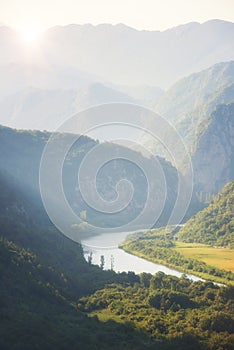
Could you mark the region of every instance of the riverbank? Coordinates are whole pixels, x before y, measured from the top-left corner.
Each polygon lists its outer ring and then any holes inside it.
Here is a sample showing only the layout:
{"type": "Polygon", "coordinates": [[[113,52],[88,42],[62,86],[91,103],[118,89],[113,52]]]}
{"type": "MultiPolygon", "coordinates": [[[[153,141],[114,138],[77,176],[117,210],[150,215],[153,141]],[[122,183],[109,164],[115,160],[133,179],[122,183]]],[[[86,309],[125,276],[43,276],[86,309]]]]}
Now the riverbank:
{"type": "Polygon", "coordinates": [[[121,244],[119,248],[129,253],[157,264],[161,264],[170,268],[178,270],[186,274],[192,274],[201,278],[202,279],[222,284],[234,285],[234,275],[231,271],[229,272],[222,269],[218,269],[217,267],[209,265],[203,261],[200,261],[190,257],[184,255],[180,252],[176,250],[176,244],[166,240],[164,244],[169,246],[158,246],[153,236],[150,240],[149,233],[144,240],[144,235],[135,240],[129,239],[121,244]]]}

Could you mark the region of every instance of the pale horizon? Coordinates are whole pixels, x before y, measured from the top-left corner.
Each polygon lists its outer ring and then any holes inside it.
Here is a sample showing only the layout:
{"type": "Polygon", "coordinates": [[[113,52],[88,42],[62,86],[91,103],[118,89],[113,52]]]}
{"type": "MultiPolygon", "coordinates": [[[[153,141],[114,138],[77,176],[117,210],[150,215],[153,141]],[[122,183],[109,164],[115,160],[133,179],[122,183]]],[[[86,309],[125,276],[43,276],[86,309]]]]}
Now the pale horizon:
{"type": "MultiPolygon", "coordinates": [[[[40,30],[37,32],[42,33],[53,28],[59,27],[78,26],[84,26],[89,25],[95,27],[106,25],[115,26],[122,25],[138,31],[143,31],[162,32],[175,28],[175,27],[184,26],[188,25],[192,23],[196,23],[200,25],[202,25],[208,22],[213,21],[221,21],[229,23],[234,23],[234,21],[221,19],[217,18],[212,18],[202,22],[197,21],[193,21],[181,23],[162,29],[156,29],[138,28],[122,22],[110,23],[110,22],[90,23],[92,22],[77,23],[73,22],[64,24],[55,24],[44,28],[40,30]]],[[[2,22],[0,22],[0,27],[7,27],[17,32],[19,32],[23,31],[23,29],[15,27],[12,26],[2,22]]]]}
{"type": "Polygon", "coordinates": [[[234,4],[232,0],[208,0],[204,1],[200,0],[196,1],[190,0],[165,0],[163,3],[159,0],[127,0],[123,1],[109,0],[99,0],[101,1],[87,0],[86,2],[71,0],[63,0],[58,3],[52,0],[45,0],[37,1],[23,0],[19,2],[15,0],[10,0],[7,2],[0,0],[0,25],[8,26],[19,32],[31,31],[34,32],[43,32],[52,27],[57,26],[64,26],[72,24],[77,24],[82,25],[87,24],[91,24],[95,26],[101,24],[110,24],[115,25],[120,23],[138,30],[163,31],[180,25],[184,25],[191,22],[203,23],[214,19],[234,22],[234,4]]]}

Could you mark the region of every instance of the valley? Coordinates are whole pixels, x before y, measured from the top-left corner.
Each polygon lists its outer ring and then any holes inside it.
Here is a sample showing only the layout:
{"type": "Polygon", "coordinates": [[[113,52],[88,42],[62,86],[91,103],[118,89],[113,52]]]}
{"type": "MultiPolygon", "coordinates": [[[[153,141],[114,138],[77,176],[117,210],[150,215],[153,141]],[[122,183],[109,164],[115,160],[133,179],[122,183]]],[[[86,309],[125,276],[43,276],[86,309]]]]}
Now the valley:
{"type": "MultiPolygon", "coordinates": [[[[32,2],[0,4],[0,301],[0,350],[234,350],[234,45],[234,22],[221,15],[218,1],[205,3],[178,1],[149,1],[138,7],[142,1],[102,2],[61,1],[57,3],[49,0],[33,5],[33,12],[29,12],[32,2]],[[16,23],[38,25],[40,11],[50,25],[37,36],[31,29],[20,33],[16,23]],[[17,19],[13,28],[6,18],[7,8],[13,23],[17,19]],[[147,11],[147,22],[139,28],[147,11]],[[84,7],[87,13],[79,23],[84,7]],[[138,23],[139,27],[130,27],[130,23],[138,23]],[[65,19],[70,10],[73,17],[65,19]],[[153,21],[152,31],[148,24],[153,21]]],[[[228,18],[234,13],[232,3],[224,0],[222,6],[228,5],[228,18]]]]}

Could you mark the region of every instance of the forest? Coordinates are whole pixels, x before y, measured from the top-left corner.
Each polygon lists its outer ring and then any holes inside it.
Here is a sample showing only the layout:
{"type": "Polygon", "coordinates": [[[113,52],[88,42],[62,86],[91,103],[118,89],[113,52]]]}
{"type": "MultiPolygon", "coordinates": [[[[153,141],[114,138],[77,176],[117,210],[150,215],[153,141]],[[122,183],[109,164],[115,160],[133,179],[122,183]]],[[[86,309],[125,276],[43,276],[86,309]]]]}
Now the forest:
{"type": "Polygon", "coordinates": [[[200,281],[194,283],[184,276],[180,279],[176,277],[166,275],[161,272],[159,272],[154,275],[143,273],[139,275],[138,281],[131,285],[124,287],[118,284],[112,284],[101,290],[99,290],[90,296],[84,297],[80,299],[77,305],[78,309],[93,317],[103,321],[112,320],[121,324],[126,323],[131,324],[137,331],[142,331],[152,339],[156,341],[157,348],[164,348],[163,344],[168,343],[166,348],[183,349],[233,349],[234,335],[234,291],[233,287],[219,287],[209,282],[204,283],[200,281]]]}

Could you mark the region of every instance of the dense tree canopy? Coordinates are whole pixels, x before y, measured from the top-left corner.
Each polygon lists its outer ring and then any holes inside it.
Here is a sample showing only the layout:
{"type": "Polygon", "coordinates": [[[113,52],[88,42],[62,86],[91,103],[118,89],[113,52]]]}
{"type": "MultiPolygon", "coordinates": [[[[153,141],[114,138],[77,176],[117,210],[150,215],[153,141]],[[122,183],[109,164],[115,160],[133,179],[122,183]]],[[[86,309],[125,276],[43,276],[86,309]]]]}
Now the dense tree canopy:
{"type": "Polygon", "coordinates": [[[184,227],[180,229],[178,236],[180,240],[187,242],[196,242],[205,243],[217,246],[229,246],[234,249],[234,182],[231,182],[224,187],[222,191],[218,193],[207,208],[198,213],[188,221],[184,227]]]}

